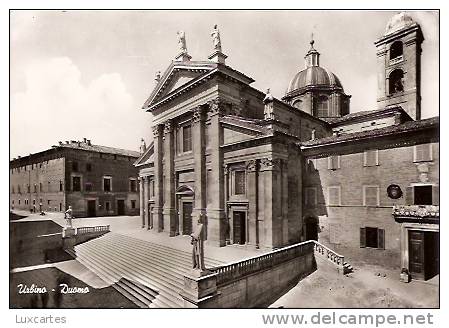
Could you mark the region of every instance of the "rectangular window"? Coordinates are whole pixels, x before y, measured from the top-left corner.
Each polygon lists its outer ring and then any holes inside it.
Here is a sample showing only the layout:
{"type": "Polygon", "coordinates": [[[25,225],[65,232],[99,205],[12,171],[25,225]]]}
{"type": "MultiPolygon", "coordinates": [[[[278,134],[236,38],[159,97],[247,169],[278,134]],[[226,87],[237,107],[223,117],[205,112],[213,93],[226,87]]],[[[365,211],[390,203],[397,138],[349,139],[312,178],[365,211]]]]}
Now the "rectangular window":
{"type": "Polygon", "coordinates": [[[93,184],[90,182],[86,182],[85,185],[85,191],[91,192],[93,189],[93,184]]]}
{"type": "Polygon", "coordinates": [[[235,171],[234,174],[234,194],[237,195],[244,195],[246,190],[245,171],[235,171]]]}
{"type": "Polygon", "coordinates": [[[317,191],[316,187],[307,187],[305,188],[304,199],[304,203],[306,207],[315,207],[317,204],[317,191]]]}
{"type": "Polygon", "coordinates": [[[328,205],[331,206],[337,206],[341,205],[341,187],[339,186],[329,186],[328,189],[328,205]]]}
{"type": "Polygon", "coordinates": [[[130,192],[136,192],[137,190],[137,183],[135,179],[131,179],[128,181],[130,181],[129,185],[130,189],[130,192]]]}
{"type": "Polygon", "coordinates": [[[406,194],[406,205],[437,205],[438,203],[435,198],[434,192],[437,188],[431,185],[423,185],[419,186],[415,186],[407,187],[406,194]]]}
{"type": "Polygon", "coordinates": [[[77,192],[81,191],[81,177],[72,177],[72,191],[77,192]]]}
{"type": "Polygon", "coordinates": [[[110,211],[110,202],[105,202],[105,208],[107,212],[110,211]]]}
{"type": "Polygon", "coordinates": [[[86,163],[86,170],[87,172],[91,172],[92,170],[92,164],[90,163],[86,163]]]}
{"type": "Polygon", "coordinates": [[[37,184],[34,184],[34,191],[36,194],[37,190],[37,184]]]}
{"type": "Polygon", "coordinates": [[[363,186],[363,205],[366,206],[379,206],[379,187],[377,186],[363,186]]]}
{"type": "Polygon", "coordinates": [[[21,189],[19,184],[17,188],[19,194],[21,194],[21,189]]]}
{"type": "Polygon", "coordinates": [[[78,172],[78,162],[74,161],[72,163],[72,171],[74,172],[78,172]]]}
{"type": "Polygon", "coordinates": [[[191,128],[191,125],[186,125],[185,127],[184,125],[182,129],[183,133],[183,152],[187,152],[192,150],[191,128]]]}
{"type": "Polygon", "coordinates": [[[340,156],[338,155],[333,155],[328,157],[328,169],[331,170],[336,170],[340,168],[340,156]]]}
{"type": "Polygon", "coordinates": [[[103,191],[107,192],[111,192],[112,190],[112,178],[110,177],[104,177],[103,180],[103,191]]]}
{"type": "Polygon", "coordinates": [[[50,205],[51,201],[49,200],[47,200],[47,205],[50,205]]]}
{"type": "Polygon", "coordinates": [[[30,193],[30,185],[27,185],[27,192],[30,193]]]}
{"type": "Polygon", "coordinates": [[[134,209],[136,208],[136,200],[131,200],[131,208],[134,209]]]}
{"type": "Polygon", "coordinates": [[[384,229],[381,229],[373,227],[363,227],[361,228],[360,229],[360,247],[364,248],[367,247],[372,248],[385,249],[385,233],[384,229]]]}
{"type": "Polygon", "coordinates": [[[366,150],[363,157],[364,159],[364,166],[367,167],[375,166],[379,165],[378,158],[378,150],[366,150]]]}
{"type": "Polygon", "coordinates": [[[422,144],[418,145],[414,145],[414,157],[413,161],[415,162],[419,162],[432,161],[432,145],[430,144],[422,144]]]}
{"type": "Polygon", "coordinates": [[[59,185],[59,191],[63,191],[63,185],[62,180],[60,180],[59,185]]]}
{"type": "Polygon", "coordinates": [[[39,191],[42,192],[43,192],[43,187],[42,183],[39,183],[39,191]]]}

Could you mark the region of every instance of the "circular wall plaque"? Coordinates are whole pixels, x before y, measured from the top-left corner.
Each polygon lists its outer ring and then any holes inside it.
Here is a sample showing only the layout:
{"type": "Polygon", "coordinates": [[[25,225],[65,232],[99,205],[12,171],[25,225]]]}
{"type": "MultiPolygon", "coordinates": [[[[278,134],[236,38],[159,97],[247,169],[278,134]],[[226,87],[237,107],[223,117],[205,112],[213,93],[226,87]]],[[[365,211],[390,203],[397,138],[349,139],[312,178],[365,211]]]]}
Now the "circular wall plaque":
{"type": "Polygon", "coordinates": [[[392,184],[387,187],[387,193],[389,197],[393,199],[397,199],[401,197],[402,196],[402,192],[401,188],[397,185],[396,184],[392,184]]]}

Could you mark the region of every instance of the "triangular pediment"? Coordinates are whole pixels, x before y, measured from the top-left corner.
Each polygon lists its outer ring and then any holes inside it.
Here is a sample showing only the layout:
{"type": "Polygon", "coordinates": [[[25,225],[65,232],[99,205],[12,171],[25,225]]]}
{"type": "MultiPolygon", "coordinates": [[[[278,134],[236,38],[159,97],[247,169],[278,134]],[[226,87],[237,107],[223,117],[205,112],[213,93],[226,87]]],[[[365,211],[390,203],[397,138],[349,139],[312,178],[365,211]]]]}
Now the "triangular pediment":
{"type": "Polygon", "coordinates": [[[214,67],[213,63],[205,62],[194,62],[190,61],[182,62],[173,61],[162,76],[160,80],[156,85],[150,96],[143,106],[144,109],[163,99],[168,95],[185,85],[191,81],[198,78],[213,69],[214,67]]]}
{"type": "Polygon", "coordinates": [[[143,165],[147,165],[154,162],[153,157],[154,159],[154,143],[152,142],[146,150],[136,161],[133,165],[136,167],[142,166],[143,165]]]}

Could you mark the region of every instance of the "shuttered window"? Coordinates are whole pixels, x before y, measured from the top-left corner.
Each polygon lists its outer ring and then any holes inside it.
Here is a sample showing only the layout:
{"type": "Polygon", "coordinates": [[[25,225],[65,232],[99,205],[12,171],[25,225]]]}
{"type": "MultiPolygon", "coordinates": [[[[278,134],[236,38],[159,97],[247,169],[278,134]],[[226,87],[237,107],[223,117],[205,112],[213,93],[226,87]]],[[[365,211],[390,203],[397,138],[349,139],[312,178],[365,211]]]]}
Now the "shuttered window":
{"type": "Polygon", "coordinates": [[[338,155],[333,155],[328,157],[328,169],[333,170],[339,169],[340,167],[340,156],[338,155]]]}
{"type": "Polygon", "coordinates": [[[385,249],[385,231],[386,230],[373,227],[364,227],[360,228],[360,247],[363,248],[367,247],[372,248],[385,249]]]}
{"type": "Polygon", "coordinates": [[[366,206],[379,206],[379,187],[377,186],[363,186],[363,205],[366,206]]]}
{"type": "Polygon", "coordinates": [[[246,186],[245,171],[235,171],[234,176],[234,194],[237,195],[244,195],[246,190],[246,186]]]}
{"type": "Polygon", "coordinates": [[[414,157],[413,161],[415,162],[419,162],[432,161],[432,149],[431,144],[422,144],[418,145],[414,145],[414,157]]]}
{"type": "Polygon", "coordinates": [[[364,152],[364,157],[363,155],[364,161],[364,166],[367,167],[375,166],[379,164],[378,161],[378,150],[368,150],[364,152]]]}

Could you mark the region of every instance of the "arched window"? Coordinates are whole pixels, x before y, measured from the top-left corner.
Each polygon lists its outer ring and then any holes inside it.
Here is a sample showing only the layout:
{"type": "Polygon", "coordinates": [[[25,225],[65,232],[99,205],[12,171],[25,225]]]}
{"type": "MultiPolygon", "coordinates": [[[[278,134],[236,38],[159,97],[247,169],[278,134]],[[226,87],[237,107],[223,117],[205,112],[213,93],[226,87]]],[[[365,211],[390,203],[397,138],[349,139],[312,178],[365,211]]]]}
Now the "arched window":
{"type": "Polygon", "coordinates": [[[403,54],[403,43],[400,41],[395,41],[390,47],[390,60],[395,59],[400,59],[399,56],[400,58],[403,54]]]}
{"type": "Polygon", "coordinates": [[[397,69],[393,71],[392,71],[389,76],[389,94],[393,94],[397,93],[402,92],[404,91],[404,87],[403,82],[404,74],[402,70],[401,69],[397,69]]]}
{"type": "Polygon", "coordinates": [[[319,96],[317,100],[316,107],[316,112],[318,117],[327,117],[329,116],[329,112],[328,105],[329,107],[328,97],[324,96],[319,96]]]}
{"type": "Polygon", "coordinates": [[[297,100],[293,103],[293,107],[294,107],[301,110],[302,108],[302,102],[303,104],[302,100],[297,100]]]}

